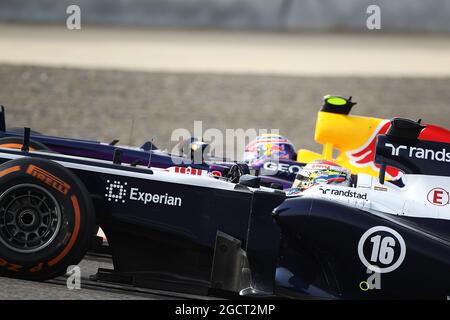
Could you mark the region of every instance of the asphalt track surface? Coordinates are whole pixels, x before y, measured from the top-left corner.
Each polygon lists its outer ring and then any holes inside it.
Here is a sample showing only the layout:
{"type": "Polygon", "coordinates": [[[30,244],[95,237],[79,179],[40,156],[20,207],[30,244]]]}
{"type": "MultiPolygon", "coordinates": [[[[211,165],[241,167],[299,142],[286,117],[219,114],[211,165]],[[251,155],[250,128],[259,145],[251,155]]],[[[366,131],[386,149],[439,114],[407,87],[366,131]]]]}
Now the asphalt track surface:
{"type": "Polygon", "coordinates": [[[297,148],[308,148],[319,152],[320,148],[314,141],[314,130],[316,116],[322,102],[322,96],[329,93],[351,95],[358,104],[354,107],[353,114],[389,118],[400,116],[450,127],[450,78],[389,78],[367,77],[313,77],[187,73],[169,73],[122,71],[91,70],[63,68],[0,65],[0,103],[6,106],[8,127],[30,126],[34,130],[53,135],[108,141],[118,138],[122,144],[140,145],[146,140],[153,139],[157,146],[171,150],[178,138],[172,136],[175,129],[184,128],[194,134],[194,120],[202,120],[203,132],[211,128],[218,128],[225,137],[226,129],[278,129],[281,134],[288,136],[297,148]]]}
{"type": "Polygon", "coordinates": [[[112,269],[112,262],[110,258],[104,255],[88,254],[83,261],[79,263],[81,274],[81,285],[80,289],[69,289],[67,285],[67,276],[62,276],[55,279],[43,282],[36,282],[0,277],[0,300],[151,300],[160,299],[169,300],[192,299],[212,299],[208,297],[159,290],[140,288],[115,283],[99,282],[90,277],[96,274],[98,268],[103,268],[112,269]]]}
{"type": "MultiPolygon", "coordinates": [[[[354,109],[353,114],[390,118],[401,116],[450,127],[450,36],[446,34],[391,34],[383,32],[343,33],[301,33],[227,32],[215,30],[176,30],[83,26],[81,30],[69,31],[62,25],[0,25],[0,104],[6,105],[9,125],[18,127],[26,125],[49,134],[109,141],[118,138],[124,144],[141,144],[145,140],[153,138],[156,145],[171,150],[177,139],[171,135],[176,128],[185,128],[193,134],[194,120],[202,120],[203,133],[210,128],[218,128],[225,136],[225,129],[276,129],[290,138],[297,148],[321,149],[313,141],[316,114],[321,104],[321,97],[329,93],[353,96],[358,105],[354,109]]],[[[227,146],[231,146],[231,141],[225,141],[227,146]]]]}
{"type": "MultiPolygon", "coordinates": [[[[152,137],[158,146],[172,148],[171,132],[178,127],[193,131],[193,120],[203,120],[203,129],[216,128],[220,130],[242,128],[279,129],[280,133],[288,136],[297,147],[321,150],[313,141],[315,118],[323,95],[330,93],[353,96],[357,103],[352,114],[385,117],[401,116],[450,127],[450,65],[448,37],[424,39],[393,37],[378,43],[378,51],[361,37],[330,37],[338,59],[346,57],[338,67],[333,67],[333,52],[323,55],[324,45],[312,36],[302,36],[308,48],[301,64],[289,68],[289,61],[294,61],[296,56],[289,53],[289,43],[295,42],[295,36],[270,37],[245,35],[238,37],[239,46],[225,53],[223,43],[234,43],[228,35],[215,35],[199,34],[192,38],[186,33],[173,33],[175,41],[168,43],[167,33],[154,33],[147,44],[139,55],[127,60],[122,57],[138,49],[137,45],[147,33],[140,31],[130,34],[125,31],[115,30],[128,40],[129,51],[121,51],[108,60],[102,59],[102,50],[114,51],[112,38],[107,37],[101,51],[96,51],[97,38],[102,36],[101,32],[89,34],[85,40],[78,34],[72,34],[83,50],[76,51],[54,28],[46,29],[48,37],[44,37],[42,31],[32,27],[0,27],[0,104],[7,106],[7,123],[10,128],[27,126],[47,134],[107,141],[119,138],[123,144],[139,144],[152,137]],[[371,53],[373,57],[393,49],[391,57],[386,56],[375,64],[365,64],[357,56],[371,53]],[[274,42],[283,49],[279,51],[269,50],[267,44],[274,42]],[[251,60],[251,53],[260,48],[263,54],[251,60]],[[185,60],[177,49],[186,45],[185,60]],[[363,51],[346,55],[357,47],[366,47],[363,51]],[[410,51],[421,41],[421,50],[410,51]],[[154,56],[144,56],[149,52],[157,52],[154,56]],[[167,48],[171,49],[172,55],[167,56],[167,48]],[[351,38],[356,41],[348,48],[351,38]],[[178,59],[170,65],[170,59],[178,59]],[[220,58],[226,63],[219,65],[220,58]],[[142,70],[137,70],[141,62],[142,70]]],[[[100,267],[111,268],[111,260],[101,257],[87,257],[82,264],[82,290],[67,290],[64,277],[43,283],[0,278],[0,299],[168,299],[189,298],[189,296],[151,290],[126,288],[92,282],[89,278],[100,267]]],[[[302,46],[293,49],[298,53],[302,52],[302,46]]],[[[317,37],[327,40],[326,36],[317,37]]]]}

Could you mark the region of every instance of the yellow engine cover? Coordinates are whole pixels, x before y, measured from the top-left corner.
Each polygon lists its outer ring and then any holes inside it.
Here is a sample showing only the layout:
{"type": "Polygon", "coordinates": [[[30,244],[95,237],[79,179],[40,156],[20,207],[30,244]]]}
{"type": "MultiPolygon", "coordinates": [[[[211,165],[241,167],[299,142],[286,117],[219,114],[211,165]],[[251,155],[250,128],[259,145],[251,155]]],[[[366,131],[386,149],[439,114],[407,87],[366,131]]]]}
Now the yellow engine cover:
{"type": "MultiPolygon", "coordinates": [[[[377,177],[379,173],[379,168],[374,164],[374,160],[377,135],[386,133],[390,126],[390,121],[377,118],[347,115],[321,111],[319,111],[316,124],[315,133],[315,141],[323,145],[323,150],[322,154],[303,149],[298,150],[297,161],[307,163],[319,159],[331,160],[351,170],[353,174],[360,173],[366,173],[377,177]],[[333,159],[333,150],[339,151],[337,157],[333,159]]],[[[390,178],[397,178],[400,174],[399,170],[392,168],[388,168],[387,175],[390,178]]]]}

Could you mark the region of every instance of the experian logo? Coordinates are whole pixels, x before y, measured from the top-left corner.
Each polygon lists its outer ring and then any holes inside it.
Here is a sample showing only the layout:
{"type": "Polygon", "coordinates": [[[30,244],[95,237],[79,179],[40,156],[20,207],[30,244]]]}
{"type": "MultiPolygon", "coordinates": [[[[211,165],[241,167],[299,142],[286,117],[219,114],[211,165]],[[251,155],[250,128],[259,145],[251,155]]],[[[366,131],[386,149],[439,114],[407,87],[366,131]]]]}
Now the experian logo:
{"type": "Polygon", "coordinates": [[[176,206],[181,207],[182,203],[182,199],[179,197],[175,197],[168,194],[167,193],[163,194],[153,194],[144,192],[140,192],[138,188],[131,188],[130,191],[130,200],[142,201],[145,204],[149,203],[153,203],[165,205],[176,206]]]}
{"type": "Polygon", "coordinates": [[[409,157],[419,159],[436,161],[443,162],[450,162],[450,152],[447,152],[446,148],[441,149],[443,150],[436,151],[432,149],[427,149],[416,147],[401,145],[397,146],[397,147],[390,143],[385,143],[385,146],[391,148],[391,156],[399,156],[400,153],[405,154],[409,157]]]}
{"type": "MultiPolygon", "coordinates": [[[[154,194],[146,192],[142,192],[137,188],[129,188],[129,200],[140,201],[146,204],[152,203],[157,204],[172,206],[176,206],[181,207],[182,203],[182,198],[170,195],[168,193],[162,194],[154,194]]],[[[113,181],[107,180],[108,185],[106,187],[106,191],[105,196],[108,201],[112,201],[116,202],[125,203],[127,199],[128,189],[128,182],[123,183],[119,181],[113,181]]]]}

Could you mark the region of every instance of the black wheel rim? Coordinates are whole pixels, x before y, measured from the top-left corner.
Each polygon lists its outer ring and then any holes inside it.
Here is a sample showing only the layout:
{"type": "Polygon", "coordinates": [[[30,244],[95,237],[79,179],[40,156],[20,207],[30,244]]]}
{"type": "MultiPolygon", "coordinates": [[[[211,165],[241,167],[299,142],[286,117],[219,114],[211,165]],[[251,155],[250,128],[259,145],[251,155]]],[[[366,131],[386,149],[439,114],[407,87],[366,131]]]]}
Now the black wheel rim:
{"type": "Polygon", "coordinates": [[[0,242],[13,251],[23,253],[30,253],[39,251],[45,248],[54,240],[58,233],[61,225],[61,210],[59,204],[50,192],[40,186],[31,184],[21,184],[10,188],[4,192],[0,197],[0,242]]]}

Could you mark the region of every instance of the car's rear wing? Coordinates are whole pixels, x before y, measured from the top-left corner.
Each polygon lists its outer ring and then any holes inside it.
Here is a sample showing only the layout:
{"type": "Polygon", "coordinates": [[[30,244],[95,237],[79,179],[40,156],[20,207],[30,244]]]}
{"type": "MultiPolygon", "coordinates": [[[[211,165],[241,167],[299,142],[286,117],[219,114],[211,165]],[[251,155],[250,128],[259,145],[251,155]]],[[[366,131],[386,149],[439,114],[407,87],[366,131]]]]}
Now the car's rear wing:
{"type": "MultiPolygon", "coordinates": [[[[317,116],[315,132],[315,141],[323,145],[323,149],[322,153],[316,153],[309,150],[302,149],[297,152],[297,161],[304,163],[308,163],[318,159],[331,160],[351,170],[353,174],[364,173],[374,176],[378,176],[379,172],[379,167],[374,163],[377,136],[386,134],[391,127],[390,121],[386,119],[351,115],[350,112],[355,103],[349,98],[328,95],[324,97],[324,102],[317,116]],[[337,150],[339,154],[334,155],[337,150]]],[[[450,143],[450,131],[442,127],[426,124],[420,134],[419,138],[423,140],[437,141],[450,143]]],[[[396,179],[400,177],[400,172],[396,169],[391,167],[387,167],[387,174],[389,179],[396,179]]]]}
{"type": "Polygon", "coordinates": [[[420,122],[416,122],[406,119],[396,118],[391,121],[391,127],[387,134],[378,136],[375,159],[375,163],[381,165],[380,176],[380,182],[384,182],[385,171],[387,166],[395,167],[407,174],[415,174],[441,176],[450,177],[450,143],[422,140],[418,139],[425,126],[421,125],[420,122]]]}

